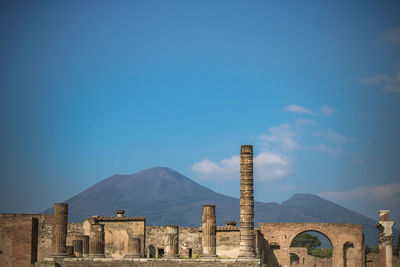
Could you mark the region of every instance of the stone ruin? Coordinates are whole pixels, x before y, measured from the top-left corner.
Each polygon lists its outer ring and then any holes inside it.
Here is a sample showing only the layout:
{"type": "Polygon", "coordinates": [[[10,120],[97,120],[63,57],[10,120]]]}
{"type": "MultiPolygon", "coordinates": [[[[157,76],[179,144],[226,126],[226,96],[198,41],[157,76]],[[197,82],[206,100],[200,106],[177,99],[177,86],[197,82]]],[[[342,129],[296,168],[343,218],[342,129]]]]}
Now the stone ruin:
{"type": "Polygon", "coordinates": [[[364,259],[364,242],[361,225],[355,224],[311,223],[260,223],[258,228],[254,228],[253,153],[253,146],[245,145],[241,147],[240,174],[240,223],[238,227],[234,221],[228,221],[225,226],[216,226],[216,205],[203,205],[201,228],[181,227],[176,225],[158,226],[146,226],[146,217],[126,217],[123,210],[117,210],[116,217],[94,216],[86,218],[82,223],[68,223],[68,203],[55,203],[53,215],[35,214],[0,214],[0,266],[134,266],[244,266],[287,267],[291,266],[318,267],[376,267],[396,267],[399,259],[393,259],[391,251],[393,240],[392,227],[395,223],[389,220],[389,210],[380,211],[380,219],[376,226],[379,231],[379,255],[364,259]],[[332,259],[327,260],[307,255],[307,248],[296,248],[290,247],[293,240],[299,233],[314,231],[324,234],[331,242],[333,251],[332,259]],[[299,262],[290,263],[290,253],[299,256],[299,262]]]}

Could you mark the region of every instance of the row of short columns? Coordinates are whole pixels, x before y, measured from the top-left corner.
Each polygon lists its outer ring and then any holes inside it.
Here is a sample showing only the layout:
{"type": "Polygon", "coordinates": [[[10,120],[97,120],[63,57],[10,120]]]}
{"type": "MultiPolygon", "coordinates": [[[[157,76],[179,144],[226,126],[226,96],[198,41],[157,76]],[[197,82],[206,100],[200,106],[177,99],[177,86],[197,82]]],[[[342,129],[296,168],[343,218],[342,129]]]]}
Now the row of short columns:
{"type": "MultiPolygon", "coordinates": [[[[105,246],[104,225],[95,223],[91,225],[90,236],[86,235],[76,235],[72,242],[72,246],[66,246],[68,219],[68,203],[56,203],[54,208],[53,254],[52,252],[51,257],[69,257],[73,256],[78,257],[104,257],[105,251],[105,246]]],[[[130,258],[136,258],[140,257],[140,238],[130,238],[128,241],[128,250],[131,252],[125,257],[130,258]]]]}

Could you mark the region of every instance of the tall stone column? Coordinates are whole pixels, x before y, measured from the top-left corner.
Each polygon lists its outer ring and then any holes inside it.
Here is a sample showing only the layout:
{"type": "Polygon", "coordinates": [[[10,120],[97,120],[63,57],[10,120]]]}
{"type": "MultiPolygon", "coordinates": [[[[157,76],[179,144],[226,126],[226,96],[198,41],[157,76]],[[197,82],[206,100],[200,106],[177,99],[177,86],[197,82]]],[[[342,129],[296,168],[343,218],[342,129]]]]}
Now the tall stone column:
{"type": "Polygon", "coordinates": [[[82,249],[83,257],[85,257],[89,256],[89,236],[87,235],[76,235],[75,239],[76,238],[78,240],[82,240],[82,249]]]}
{"type": "Polygon", "coordinates": [[[54,207],[54,211],[53,246],[53,252],[51,256],[56,257],[64,257],[68,256],[66,249],[67,226],[68,224],[68,203],[55,203],[54,207]]]}
{"type": "Polygon", "coordinates": [[[254,208],[253,173],[253,145],[241,145],[241,153],[240,170],[241,174],[240,187],[240,248],[239,257],[251,258],[255,258],[255,246],[254,223],[254,208]]]}
{"type": "Polygon", "coordinates": [[[89,241],[89,248],[90,256],[93,257],[104,257],[105,242],[104,239],[104,225],[102,224],[91,224],[91,229],[89,241]]]}
{"type": "Polygon", "coordinates": [[[178,238],[178,226],[174,225],[168,225],[170,226],[166,226],[166,230],[167,234],[166,241],[165,253],[164,256],[167,257],[172,258],[179,257],[178,250],[179,250],[178,243],[179,243],[178,238]]]}
{"type": "Polygon", "coordinates": [[[140,238],[129,238],[128,241],[128,254],[124,257],[129,258],[139,258],[141,255],[141,247],[140,238]]]}
{"type": "Polygon", "coordinates": [[[380,267],[392,267],[393,265],[392,253],[393,239],[393,235],[392,228],[395,223],[394,221],[390,221],[390,210],[379,210],[380,216],[379,222],[375,226],[379,231],[378,243],[379,247],[379,263],[380,267]]]}
{"type": "Polygon", "coordinates": [[[202,241],[203,257],[216,257],[216,222],[215,205],[203,205],[202,224],[202,241]]]}
{"type": "Polygon", "coordinates": [[[76,240],[72,240],[72,245],[74,253],[74,256],[77,257],[82,257],[83,255],[83,242],[82,240],[74,239],[76,240]]]}

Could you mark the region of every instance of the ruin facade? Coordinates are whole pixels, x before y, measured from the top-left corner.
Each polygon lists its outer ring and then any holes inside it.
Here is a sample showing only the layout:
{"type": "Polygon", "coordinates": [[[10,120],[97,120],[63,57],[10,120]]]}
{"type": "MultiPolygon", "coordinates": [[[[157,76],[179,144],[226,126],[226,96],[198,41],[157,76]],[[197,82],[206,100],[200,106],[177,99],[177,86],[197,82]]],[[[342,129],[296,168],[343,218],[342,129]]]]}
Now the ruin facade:
{"type": "Polygon", "coordinates": [[[394,222],[389,221],[389,211],[381,211],[380,219],[376,226],[380,230],[379,239],[380,253],[364,260],[364,243],[361,224],[307,223],[260,223],[258,227],[254,227],[253,151],[253,147],[249,145],[241,146],[240,178],[240,223],[238,227],[234,221],[229,221],[223,226],[216,226],[216,205],[203,205],[201,227],[183,227],[174,225],[160,226],[147,226],[145,217],[126,217],[123,210],[117,210],[116,216],[92,216],[84,219],[82,223],[68,223],[68,205],[64,203],[55,204],[53,215],[31,214],[0,214],[0,266],[40,266],[44,267],[57,266],[173,266],[236,266],[247,267],[254,266],[277,267],[301,266],[314,267],[353,267],[370,266],[391,267],[399,260],[391,258],[390,250],[393,242],[392,229],[394,222]],[[332,259],[322,259],[307,255],[307,249],[290,247],[293,240],[298,234],[309,231],[316,231],[326,236],[332,244],[332,259]],[[290,263],[290,253],[299,256],[299,262],[290,263]]]}

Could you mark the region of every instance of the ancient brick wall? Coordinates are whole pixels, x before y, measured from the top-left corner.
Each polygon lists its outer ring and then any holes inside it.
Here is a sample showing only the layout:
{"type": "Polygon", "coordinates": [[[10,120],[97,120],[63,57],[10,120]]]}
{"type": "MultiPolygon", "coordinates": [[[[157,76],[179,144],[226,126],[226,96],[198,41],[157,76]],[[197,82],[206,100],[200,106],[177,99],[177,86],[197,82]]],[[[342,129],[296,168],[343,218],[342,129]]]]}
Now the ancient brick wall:
{"type": "MultiPolygon", "coordinates": [[[[380,266],[379,257],[379,253],[372,253],[372,252],[368,254],[366,260],[367,260],[366,265],[366,267],[378,267],[380,266]]],[[[393,255],[393,267],[400,267],[400,258],[396,256],[393,255]]]]}
{"type": "Polygon", "coordinates": [[[38,219],[38,236],[37,247],[38,249],[37,254],[37,258],[38,262],[42,261],[44,258],[49,257],[53,250],[52,246],[53,244],[53,230],[54,216],[51,214],[37,214],[32,216],[38,219]]]}
{"type": "Polygon", "coordinates": [[[9,214],[7,215],[0,215],[0,266],[29,266],[37,260],[37,247],[38,225],[38,219],[29,216],[9,214]]]}

